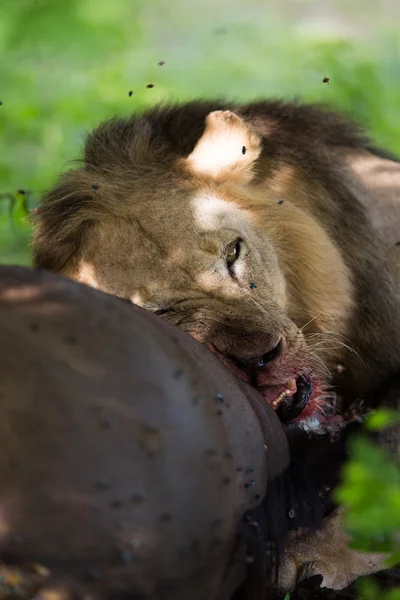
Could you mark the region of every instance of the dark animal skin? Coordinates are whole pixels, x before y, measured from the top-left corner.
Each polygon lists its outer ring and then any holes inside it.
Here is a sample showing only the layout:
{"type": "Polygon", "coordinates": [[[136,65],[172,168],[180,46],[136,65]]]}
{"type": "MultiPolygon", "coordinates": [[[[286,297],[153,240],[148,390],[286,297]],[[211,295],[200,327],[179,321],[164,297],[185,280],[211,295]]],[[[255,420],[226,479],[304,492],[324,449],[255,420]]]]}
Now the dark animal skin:
{"type": "MultiPolygon", "coordinates": [[[[56,598],[196,599],[237,600],[262,598],[269,582],[268,598],[281,597],[272,590],[274,581],[268,578],[268,542],[272,543],[271,565],[282,552],[289,528],[317,526],[321,508],[327,513],[333,508],[329,497],[319,499],[320,491],[337,484],[340,465],[347,456],[346,438],[358,425],[348,428],[334,444],[325,435],[311,440],[300,428],[288,430],[290,447],[284,431],[271,407],[252,388],[234,378],[227,368],[201,345],[165,320],[119,299],[46,272],[14,267],[0,267],[0,396],[3,410],[0,422],[0,510],[0,598],[49,598],[50,592],[56,598]],[[288,518],[288,508],[293,508],[297,518],[288,518]]],[[[354,586],[341,592],[318,589],[318,578],[299,585],[292,598],[355,598],[354,586]]],[[[395,377],[382,393],[382,403],[394,405],[399,384],[395,377]]],[[[388,586],[397,581],[398,569],[379,576],[388,586]]]]}
{"type": "MultiPolygon", "coordinates": [[[[355,419],[338,435],[336,440],[331,442],[328,436],[309,437],[299,428],[287,429],[289,443],[292,455],[296,456],[302,466],[313,479],[323,503],[324,514],[329,514],[336,506],[332,500],[331,491],[336,487],[340,480],[340,471],[343,464],[349,457],[349,452],[352,437],[361,432],[366,433],[361,422],[355,419]]],[[[356,581],[342,590],[333,590],[319,587],[323,576],[314,576],[299,583],[290,595],[290,600],[355,600],[360,597],[356,581]]],[[[400,370],[384,383],[374,396],[371,402],[372,407],[379,407],[398,410],[400,405],[400,370]]],[[[400,428],[396,426],[390,426],[377,433],[369,433],[370,438],[384,450],[391,459],[399,463],[400,455],[400,428]]],[[[372,577],[382,590],[389,590],[400,586],[400,565],[374,574],[372,577]]],[[[275,600],[283,600],[286,595],[282,593],[271,593],[271,597],[275,600]]]]}
{"type": "Polygon", "coordinates": [[[237,380],[218,358],[189,336],[161,318],[117,298],[44,271],[2,266],[0,270],[0,397],[1,401],[0,442],[0,598],[71,599],[226,600],[241,586],[240,597],[259,598],[260,585],[265,586],[265,554],[255,517],[257,512],[268,526],[262,531],[275,550],[282,547],[288,526],[287,507],[294,504],[299,515],[298,526],[315,522],[318,501],[304,489],[306,478],[296,483],[293,473],[302,478],[300,470],[289,466],[289,450],[284,430],[273,410],[252,387],[237,380]],[[303,498],[309,503],[301,515],[303,498]]]}

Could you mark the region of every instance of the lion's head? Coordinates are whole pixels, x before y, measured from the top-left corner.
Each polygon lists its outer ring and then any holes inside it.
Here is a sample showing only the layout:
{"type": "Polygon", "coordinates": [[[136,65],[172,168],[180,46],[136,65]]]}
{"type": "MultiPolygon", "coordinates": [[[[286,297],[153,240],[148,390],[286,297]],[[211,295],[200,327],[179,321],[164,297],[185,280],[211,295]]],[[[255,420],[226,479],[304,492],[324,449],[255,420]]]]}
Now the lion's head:
{"type": "Polygon", "coordinates": [[[36,265],[54,270],[110,293],[123,297],[168,319],[209,347],[242,379],[252,383],[279,411],[283,420],[309,417],[321,404],[327,367],[338,355],[334,340],[321,342],[321,332],[339,334],[345,330],[352,302],[352,280],[329,231],[321,225],[317,210],[312,210],[312,200],[323,198],[324,192],[316,181],[310,186],[300,167],[283,160],[272,169],[263,155],[264,137],[235,113],[219,110],[208,113],[205,126],[193,142],[187,139],[188,153],[176,147],[144,117],[127,121],[112,121],[102,126],[88,138],[83,168],[67,172],[50,192],[37,212],[34,239],[34,258],[36,265]]]}

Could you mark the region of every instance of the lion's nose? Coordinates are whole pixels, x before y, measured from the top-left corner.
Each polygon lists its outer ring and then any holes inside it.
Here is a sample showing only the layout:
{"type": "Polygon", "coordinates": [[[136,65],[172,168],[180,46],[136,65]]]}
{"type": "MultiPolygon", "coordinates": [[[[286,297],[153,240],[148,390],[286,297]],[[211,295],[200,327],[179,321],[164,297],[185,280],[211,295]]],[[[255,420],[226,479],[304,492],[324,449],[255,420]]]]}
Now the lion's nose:
{"type": "Polygon", "coordinates": [[[242,335],[236,335],[232,330],[228,333],[225,329],[224,335],[214,342],[214,344],[218,350],[233,361],[237,366],[245,371],[264,368],[275,360],[279,356],[283,353],[284,347],[284,341],[280,334],[271,334],[259,332],[244,336],[242,335]]]}
{"type": "Polygon", "coordinates": [[[272,348],[262,355],[261,359],[258,361],[257,365],[260,369],[261,368],[265,366],[279,356],[282,352],[283,343],[281,338],[278,343],[272,348]]]}
{"type": "Polygon", "coordinates": [[[233,359],[237,366],[245,370],[261,369],[265,367],[269,364],[273,362],[277,357],[281,355],[283,347],[283,343],[281,339],[276,343],[274,345],[260,356],[246,358],[239,356],[230,355],[230,358],[233,359]]]}

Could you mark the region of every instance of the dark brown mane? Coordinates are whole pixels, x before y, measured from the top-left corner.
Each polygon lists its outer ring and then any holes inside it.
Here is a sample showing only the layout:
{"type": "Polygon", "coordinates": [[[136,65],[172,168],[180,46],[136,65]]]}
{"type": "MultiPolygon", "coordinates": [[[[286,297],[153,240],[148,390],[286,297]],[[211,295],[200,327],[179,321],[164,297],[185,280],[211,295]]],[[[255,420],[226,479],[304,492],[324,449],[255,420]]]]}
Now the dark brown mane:
{"type": "Polygon", "coordinates": [[[196,101],[175,105],[158,106],[124,119],[113,119],[104,123],[92,132],[87,139],[84,156],[85,164],[102,169],[106,168],[107,164],[112,166],[142,163],[149,159],[171,161],[171,155],[175,158],[187,156],[192,150],[204,131],[206,115],[215,110],[233,110],[247,121],[262,135],[268,138],[268,148],[279,147],[287,150],[288,144],[296,154],[301,154],[304,147],[313,149],[318,148],[323,144],[330,147],[366,148],[370,146],[370,140],[364,133],[361,127],[337,113],[329,111],[323,105],[288,103],[278,100],[272,100],[239,105],[223,101],[196,101]],[[136,154],[140,147],[142,154],[136,154]]]}
{"type": "Polygon", "coordinates": [[[242,106],[220,101],[198,101],[172,106],[158,106],[126,119],[116,118],[103,123],[88,136],[81,167],[63,174],[56,185],[45,195],[35,218],[36,229],[33,240],[34,251],[33,256],[34,264],[58,271],[75,255],[88,227],[105,212],[122,216],[127,214],[127,198],[137,186],[151,197],[156,180],[157,186],[176,187],[176,176],[181,180],[185,174],[176,170],[176,161],[190,153],[203,132],[207,114],[216,109],[232,108],[244,117],[264,138],[264,157],[272,170],[277,162],[293,163],[324,182],[327,176],[326,165],[321,165],[321,149],[337,147],[366,148],[370,142],[359,127],[348,120],[319,106],[288,103],[276,100],[258,102],[242,106]]]}

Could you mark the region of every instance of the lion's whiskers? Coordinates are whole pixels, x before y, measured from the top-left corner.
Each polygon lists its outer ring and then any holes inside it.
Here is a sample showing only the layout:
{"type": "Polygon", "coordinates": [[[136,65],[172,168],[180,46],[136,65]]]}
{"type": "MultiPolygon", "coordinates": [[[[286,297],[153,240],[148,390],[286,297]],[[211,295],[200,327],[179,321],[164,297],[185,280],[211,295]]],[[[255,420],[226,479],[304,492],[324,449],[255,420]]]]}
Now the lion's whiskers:
{"type": "Polygon", "coordinates": [[[327,377],[330,377],[331,373],[330,373],[329,369],[322,359],[314,354],[312,350],[310,350],[309,353],[309,358],[310,366],[316,371],[322,371],[326,373],[327,377]]]}
{"type": "Polygon", "coordinates": [[[304,325],[300,328],[300,330],[302,333],[304,329],[310,324],[318,318],[322,313],[322,311],[320,311],[317,315],[312,318],[304,325]]]}
{"type": "Polygon", "coordinates": [[[357,357],[361,362],[366,369],[366,364],[358,352],[351,346],[340,340],[335,336],[340,336],[349,341],[345,336],[336,332],[329,332],[316,332],[304,335],[304,337],[313,349],[317,348],[321,351],[336,350],[334,349],[344,348],[357,357]],[[336,347],[332,347],[326,346],[325,348],[321,347],[324,341],[335,342],[339,345],[336,347]],[[315,338],[322,343],[314,343],[315,338]]]}

